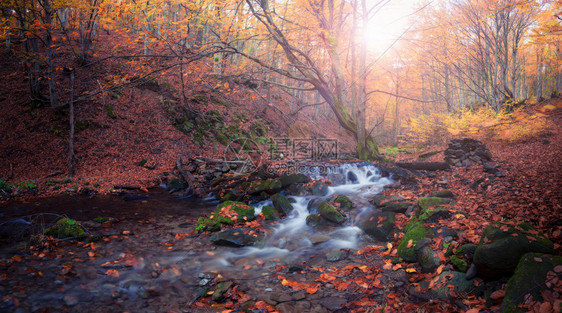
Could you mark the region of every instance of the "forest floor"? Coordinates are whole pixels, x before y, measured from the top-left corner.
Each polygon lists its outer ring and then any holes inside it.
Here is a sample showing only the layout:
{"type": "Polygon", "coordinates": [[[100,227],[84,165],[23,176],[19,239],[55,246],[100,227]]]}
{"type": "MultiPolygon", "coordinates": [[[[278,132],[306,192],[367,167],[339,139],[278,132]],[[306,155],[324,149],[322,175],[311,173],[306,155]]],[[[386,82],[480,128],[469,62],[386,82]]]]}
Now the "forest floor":
{"type": "MultiPolygon", "coordinates": [[[[487,303],[481,298],[457,298],[461,305],[452,301],[421,301],[408,294],[406,284],[428,278],[427,274],[407,274],[403,270],[413,265],[401,262],[386,268],[384,260],[396,256],[397,239],[388,246],[374,244],[337,263],[330,263],[322,258],[313,258],[305,265],[251,263],[248,258],[244,273],[222,273],[221,281],[234,281],[223,298],[199,297],[201,280],[220,281],[215,277],[181,277],[209,259],[186,262],[186,250],[210,255],[223,252],[226,248],[212,246],[208,234],[195,232],[195,218],[211,210],[205,205],[187,213],[179,210],[186,204],[153,188],[160,184],[163,173],[173,171],[178,154],[221,159],[224,148],[213,139],[202,145],[173,127],[156,91],[136,87],[124,90],[120,96],[109,96],[88,106],[85,101],[77,107],[77,119],[86,125],[76,135],[77,175],[67,182],[67,117],[64,110],[30,107],[26,105],[24,77],[13,59],[0,58],[0,74],[7,78],[0,82],[0,178],[17,187],[18,194],[2,192],[2,220],[33,214],[51,212],[53,207],[60,206],[57,216],[65,215],[84,222],[86,227],[105,236],[102,241],[93,243],[51,240],[32,250],[18,242],[3,241],[0,265],[0,310],[19,312],[35,311],[110,312],[117,310],[140,312],[214,312],[249,309],[291,312],[365,311],[464,311],[475,307],[483,311],[497,309],[498,303],[487,303]],[[141,186],[151,200],[124,202],[107,195],[117,185],[141,186]],[[100,225],[85,222],[97,216],[109,216],[110,220],[100,225]],[[76,194],[84,188],[98,192],[94,197],[76,194]],[[113,212],[100,207],[120,207],[113,212]],[[107,104],[111,104],[114,115],[110,114],[107,104]],[[156,209],[145,209],[146,202],[156,209]],[[272,295],[264,298],[264,291],[272,295]]],[[[506,177],[492,178],[478,164],[417,176],[413,185],[396,186],[385,190],[384,194],[398,194],[411,201],[443,189],[450,189],[456,196],[457,206],[469,215],[459,227],[464,231],[462,241],[477,243],[484,228],[493,221],[512,219],[527,221],[551,238],[559,255],[562,251],[562,163],[560,159],[562,148],[560,98],[547,101],[556,107],[548,116],[552,126],[535,136],[512,142],[476,136],[490,148],[495,164],[506,177]]],[[[286,135],[290,127],[277,111],[287,109],[279,104],[276,109],[250,102],[245,109],[248,120],[263,119],[272,136],[286,135]]],[[[344,142],[350,138],[328,129],[336,129],[335,122],[325,119],[312,127],[312,131],[344,142]]],[[[446,145],[429,147],[425,151],[440,151],[428,161],[442,161],[446,145]]],[[[230,121],[232,108],[215,105],[202,110],[217,110],[230,121]]],[[[416,161],[418,155],[404,154],[397,157],[396,161],[416,161]]],[[[402,229],[407,221],[405,217],[397,217],[397,227],[402,229]]],[[[194,96],[205,92],[210,89],[194,90],[194,96]]]]}

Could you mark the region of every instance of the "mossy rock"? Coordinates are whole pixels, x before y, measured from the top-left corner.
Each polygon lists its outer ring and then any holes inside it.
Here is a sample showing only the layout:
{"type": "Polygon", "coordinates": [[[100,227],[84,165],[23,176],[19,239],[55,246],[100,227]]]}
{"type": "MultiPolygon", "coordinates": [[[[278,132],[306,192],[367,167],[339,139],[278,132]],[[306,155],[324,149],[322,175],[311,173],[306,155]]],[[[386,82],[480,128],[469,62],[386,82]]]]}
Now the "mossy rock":
{"type": "Polygon", "coordinates": [[[315,181],[312,185],[312,194],[316,196],[324,196],[328,194],[328,188],[326,184],[322,182],[318,181],[315,181]]]}
{"type": "Polygon", "coordinates": [[[339,204],[339,208],[344,211],[347,211],[351,209],[353,205],[351,201],[347,196],[343,195],[338,195],[333,201],[333,203],[339,204]]]}
{"type": "Polygon", "coordinates": [[[280,217],[278,217],[279,214],[275,208],[271,206],[267,206],[267,205],[262,207],[262,214],[263,214],[265,219],[268,220],[276,220],[280,217]]]}
{"type": "Polygon", "coordinates": [[[284,188],[293,184],[298,184],[307,183],[310,181],[310,177],[304,174],[300,173],[298,174],[286,174],[282,175],[279,179],[282,183],[282,187],[284,188]]]}
{"type": "Polygon", "coordinates": [[[223,208],[228,208],[235,211],[238,217],[236,222],[244,222],[253,220],[255,217],[255,211],[254,207],[248,205],[242,202],[232,201],[225,201],[225,202],[218,204],[214,215],[218,216],[220,212],[223,208]]]}
{"type": "Polygon", "coordinates": [[[274,208],[278,211],[281,216],[285,216],[291,213],[293,209],[293,207],[289,201],[286,197],[278,193],[273,195],[270,198],[273,204],[274,208]]]}
{"type": "Polygon", "coordinates": [[[417,212],[418,215],[421,214],[426,211],[430,208],[443,205],[450,205],[456,203],[452,200],[447,198],[431,197],[422,197],[424,198],[420,198],[417,202],[418,211],[417,212]]]}
{"type": "Polygon", "coordinates": [[[417,251],[417,260],[421,267],[423,273],[428,273],[432,272],[440,266],[440,260],[436,253],[433,249],[428,246],[425,246],[417,251]]]}
{"type": "Polygon", "coordinates": [[[410,203],[406,202],[394,202],[390,203],[384,203],[381,209],[384,211],[392,212],[397,213],[405,213],[411,205],[410,203]]]}
{"type": "Polygon", "coordinates": [[[395,214],[391,212],[385,212],[377,211],[368,215],[363,219],[359,222],[359,228],[363,230],[367,234],[371,236],[380,241],[388,241],[388,236],[394,228],[395,214]]]}
{"type": "Polygon", "coordinates": [[[531,294],[534,300],[540,302],[544,300],[541,293],[545,290],[552,290],[555,284],[551,284],[547,285],[547,281],[557,275],[562,275],[562,256],[557,256],[549,254],[535,253],[527,253],[521,257],[514,274],[508,281],[505,296],[502,303],[502,312],[511,312],[520,303],[524,301],[526,294],[531,294]]]}
{"type": "Polygon", "coordinates": [[[461,272],[466,272],[468,269],[468,264],[466,260],[460,258],[455,255],[451,255],[450,258],[451,263],[454,267],[455,268],[461,272]]]}
{"type": "Polygon", "coordinates": [[[335,207],[326,202],[321,202],[318,207],[318,212],[320,216],[329,221],[333,223],[340,224],[342,224],[346,219],[346,217],[339,212],[335,207]]]}
{"type": "Polygon", "coordinates": [[[221,196],[220,195],[219,199],[221,202],[232,201],[236,200],[238,198],[233,194],[234,193],[230,191],[228,192],[227,192],[221,196]]]}
{"type": "Polygon", "coordinates": [[[527,222],[513,221],[492,222],[484,231],[474,254],[473,261],[477,268],[480,275],[487,277],[495,277],[510,274],[514,271],[520,259],[525,253],[534,252],[551,254],[554,253],[554,243],[527,222]]]}
{"type": "Polygon", "coordinates": [[[306,224],[309,226],[314,228],[319,227],[327,226],[331,223],[327,221],[327,220],[323,218],[318,214],[309,214],[306,219],[306,224]]]}
{"type": "Polygon", "coordinates": [[[455,255],[464,257],[469,260],[472,260],[475,251],[477,247],[477,245],[475,244],[469,243],[461,246],[456,250],[455,255]]]}
{"type": "Polygon", "coordinates": [[[374,196],[371,201],[374,205],[378,207],[382,207],[384,204],[389,203],[404,202],[405,198],[395,195],[384,195],[380,194],[374,196]]]}
{"type": "Polygon", "coordinates": [[[409,262],[413,262],[417,261],[417,258],[415,250],[416,245],[419,241],[427,236],[428,232],[422,222],[414,222],[409,228],[400,242],[397,248],[398,255],[406,261],[409,262]],[[408,241],[413,240],[411,245],[408,249],[408,241]]]}
{"type": "Polygon", "coordinates": [[[258,180],[251,182],[247,189],[247,193],[250,194],[258,194],[262,192],[266,192],[270,194],[272,194],[278,191],[282,188],[282,183],[280,180],[276,179],[273,179],[269,180],[258,180]]]}
{"type": "Polygon", "coordinates": [[[434,282],[433,286],[429,289],[430,281],[426,280],[419,283],[419,286],[413,286],[409,288],[409,293],[420,299],[429,300],[436,299],[443,300],[452,299],[460,295],[464,295],[472,292],[475,288],[473,280],[467,280],[465,273],[453,271],[443,271],[434,282]],[[450,292],[454,290],[454,293],[450,292]]]}
{"type": "Polygon", "coordinates": [[[85,234],[84,229],[74,220],[66,218],[62,218],[57,221],[54,225],[46,229],[43,234],[61,239],[66,238],[84,238],[85,234]]]}
{"type": "Polygon", "coordinates": [[[197,222],[196,226],[196,230],[201,231],[207,230],[208,231],[212,232],[216,232],[221,230],[221,224],[226,224],[233,225],[234,223],[232,220],[224,217],[215,217],[211,218],[205,217],[200,217],[197,222]]]}

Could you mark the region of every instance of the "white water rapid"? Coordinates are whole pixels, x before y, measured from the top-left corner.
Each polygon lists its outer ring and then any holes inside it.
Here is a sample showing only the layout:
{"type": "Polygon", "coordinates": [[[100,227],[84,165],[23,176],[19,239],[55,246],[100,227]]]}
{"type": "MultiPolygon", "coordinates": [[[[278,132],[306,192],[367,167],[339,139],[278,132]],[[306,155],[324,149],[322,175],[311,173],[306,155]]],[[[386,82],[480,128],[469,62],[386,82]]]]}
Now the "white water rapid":
{"type": "MultiPolygon", "coordinates": [[[[237,260],[252,258],[263,260],[280,260],[289,263],[300,257],[315,254],[321,251],[325,252],[336,251],[340,249],[358,249],[359,245],[363,240],[363,232],[357,226],[363,214],[370,212],[371,208],[368,202],[368,197],[381,192],[384,186],[391,184],[393,180],[381,176],[380,171],[373,165],[369,163],[361,164],[346,164],[334,166],[308,168],[307,174],[313,179],[326,178],[333,182],[333,186],[328,187],[328,194],[324,196],[287,196],[294,208],[290,215],[280,221],[276,224],[262,243],[255,247],[238,248],[215,256],[206,264],[210,269],[214,268],[218,269],[234,265],[237,260]],[[306,218],[311,213],[308,209],[309,202],[316,199],[328,199],[335,194],[348,196],[356,206],[348,214],[346,222],[340,226],[328,227],[322,231],[314,229],[306,224],[306,218]]],[[[256,214],[260,213],[264,205],[272,205],[272,201],[268,200],[254,205],[256,214]]]]}

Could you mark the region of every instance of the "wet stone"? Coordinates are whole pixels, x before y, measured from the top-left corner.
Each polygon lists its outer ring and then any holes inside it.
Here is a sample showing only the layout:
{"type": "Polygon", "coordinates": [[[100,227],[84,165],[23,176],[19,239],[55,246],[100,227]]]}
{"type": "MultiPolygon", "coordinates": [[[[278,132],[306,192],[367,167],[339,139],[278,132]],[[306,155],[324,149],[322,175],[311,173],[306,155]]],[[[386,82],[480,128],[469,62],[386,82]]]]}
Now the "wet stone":
{"type": "Polygon", "coordinates": [[[330,311],[333,311],[341,309],[347,302],[347,300],[341,297],[330,296],[330,297],[325,298],[320,301],[320,304],[330,311]]]}
{"type": "Polygon", "coordinates": [[[314,245],[316,245],[325,242],[329,241],[331,239],[329,236],[325,235],[313,235],[310,239],[311,243],[314,245]]]}
{"type": "Polygon", "coordinates": [[[335,262],[340,261],[345,259],[349,256],[349,252],[345,250],[338,250],[340,251],[335,251],[327,253],[326,255],[326,259],[331,262],[335,262]]]}

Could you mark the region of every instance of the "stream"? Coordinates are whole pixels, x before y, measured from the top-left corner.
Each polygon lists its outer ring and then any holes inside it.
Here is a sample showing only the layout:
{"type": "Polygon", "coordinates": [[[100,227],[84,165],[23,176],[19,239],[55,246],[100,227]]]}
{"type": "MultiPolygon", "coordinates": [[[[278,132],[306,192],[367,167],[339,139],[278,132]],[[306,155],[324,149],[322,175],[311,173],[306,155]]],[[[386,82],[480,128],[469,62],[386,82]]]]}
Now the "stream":
{"type": "MultiPolygon", "coordinates": [[[[294,208],[290,215],[266,228],[265,238],[255,246],[239,248],[217,246],[211,243],[208,235],[195,232],[195,224],[198,217],[213,211],[217,204],[216,200],[172,197],[163,189],[151,189],[148,198],[130,200],[121,196],[64,196],[39,199],[28,202],[10,202],[0,205],[0,231],[2,243],[0,250],[0,295],[2,299],[0,311],[17,312],[44,312],[64,310],[68,312],[115,312],[119,311],[140,312],[219,312],[225,307],[199,308],[194,305],[218,274],[222,279],[234,281],[250,296],[274,305],[281,311],[329,312],[341,308],[350,296],[346,291],[337,292],[328,285],[312,296],[283,289],[278,280],[279,270],[303,282],[314,278],[316,274],[302,269],[358,263],[357,256],[349,252],[377,243],[357,227],[358,221],[372,210],[369,199],[393,181],[383,178],[375,166],[367,164],[345,164],[327,169],[309,168],[308,173],[313,179],[324,178],[333,182],[325,196],[288,196],[294,208]],[[64,241],[40,251],[22,250],[32,233],[37,233],[62,216],[76,220],[92,234],[104,235],[104,239],[87,245],[64,241]],[[354,204],[345,224],[315,229],[306,225],[310,202],[331,198],[334,194],[347,195],[354,204]],[[102,224],[91,221],[97,217],[109,217],[110,221],[102,224]]],[[[270,200],[253,204],[258,215],[263,206],[272,204],[270,200]]]]}

